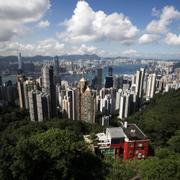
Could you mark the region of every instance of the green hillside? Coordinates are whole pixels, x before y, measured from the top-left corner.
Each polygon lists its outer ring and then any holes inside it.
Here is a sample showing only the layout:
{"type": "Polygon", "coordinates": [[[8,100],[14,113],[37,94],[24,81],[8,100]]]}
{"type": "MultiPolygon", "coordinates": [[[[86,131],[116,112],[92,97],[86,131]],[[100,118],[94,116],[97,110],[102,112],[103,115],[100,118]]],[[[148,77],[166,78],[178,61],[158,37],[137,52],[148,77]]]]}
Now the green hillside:
{"type": "Polygon", "coordinates": [[[83,134],[89,134],[102,131],[102,127],[77,121],[71,121],[64,119],[54,119],[50,121],[39,123],[33,123],[29,121],[27,112],[20,111],[16,109],[0,109],[0,179],[5,180],[64,180],[79,180],[83,179],[92,180],[128,180],[134,178],[145,180],[180,180],[180,90],[168,92],[162,95],[157,95],[148,105],[144,106],[143,110],[128,119],[129,122],[137,123],[149,138],[155,151],[155,155],[149,157],[148,159],[139,161],[139,160],[128,161],[109,159],[103,159],[90,152],[83,140],[83,134]]]}
{"type": "Polygon", "coordinates": [[[166,146],[167,144],[168,139],[175,134],[175,131],[180,129],[180,89],[176,91],[174,90],[173,90],[167,93],[156,95],[154,99],[152,99],[149,105],[146,105],[142,111],[137,113],[133,116],[128,119],[129,122],[133,122],[137,124],[150,139],[155,146],[166,146]]]}

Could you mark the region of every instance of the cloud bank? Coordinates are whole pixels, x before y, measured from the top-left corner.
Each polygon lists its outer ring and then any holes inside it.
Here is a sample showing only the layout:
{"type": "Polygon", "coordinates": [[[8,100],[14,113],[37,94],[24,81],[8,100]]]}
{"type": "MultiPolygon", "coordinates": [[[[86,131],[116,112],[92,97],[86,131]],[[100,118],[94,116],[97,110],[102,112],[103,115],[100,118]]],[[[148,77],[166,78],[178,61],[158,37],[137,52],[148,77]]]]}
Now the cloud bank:
{"type": "Polygon", "coordinates": [[[71,18],[65,21],[64,23],[66,30],[64,33],[60,33],[59,36],[60,38],[64,38],[68,41],[80,42],[84,42],[100,40],[107,40],[118,41],[122,43],[129,43],[133,41],[136,36],[137,36],[139,31],[137,27],[133,25],[129,18],[124,15],[125,14],[119,13],[113,13],[109,15],[108,15],[102,11],[95,11],[91,8],[87,2],[83,1],[79,1],[76,6],[74,13],[71,18]]]}
{"type": "Polygon", "coordinates": [[[25,24],[38,21],[40,19],[41,19],[45,12],[49,9],[50,5],[50,1],[48,0],[1,0],[0,3],[0,41],[7,41],[11,39],[12,37],[23,34],[23,33],[26,29],[24,26],[25,24]]]}

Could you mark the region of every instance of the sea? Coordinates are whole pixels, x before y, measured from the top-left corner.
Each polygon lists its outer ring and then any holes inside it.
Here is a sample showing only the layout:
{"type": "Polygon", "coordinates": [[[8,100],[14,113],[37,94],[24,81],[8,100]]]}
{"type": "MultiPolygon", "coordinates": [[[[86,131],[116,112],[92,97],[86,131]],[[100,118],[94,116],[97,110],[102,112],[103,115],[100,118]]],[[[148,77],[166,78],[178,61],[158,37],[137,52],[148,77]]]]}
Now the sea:
{"type": "MultiPolygon", "coordinates": [[[[123,64],[119,65],[114,65],[112,66],[113,70],[113,76],[124,75],[124,74],[129,75],[135,74],[136,71],[142,67],[144,67],[147,65],[143,64],[123,64]]],[[[80,74],[66,75],[59,77],[62,79],[60,80],[68,81],[70,84],[74,82],[78,82],[82,77],[86,78],[89,82],[90,81],[95,77],[95,73],[93,72],[89,72],[87,73],[82,75],[80,74]]],[[[9,80],[10,80],[14,83],[16,83],[16,75],[0,75],[2,77],[2,81],[5,82],[9,80]]],[[[108,66],[103,68],[103,80],[108,74],[108,66]]]]}
{"type": "MultiPolygon", "coordinates": [[[[145,68],[146,65],[144,64],[122,64],[120,65],[114,65],[112,66],[113,70],[113,76],[124,75],[131,75],[135,74],[137,70],[141,68],[145,68]]],[[[95,73],[94,72],[90,72],[85,74],[79,74],[81,75],[77,74],[69,75],[61,77],[61,80],[63,80],[67,81],[71,83],[73,82],[77,82],[83,77],[89,81],[90,81],[95,77],[95,73]]],[[[108,74],[108,68],[109,68],[107,65],[105,68],[104,66],[103,73],[103,80],[104,82],[105,78],[108,74]]]]}

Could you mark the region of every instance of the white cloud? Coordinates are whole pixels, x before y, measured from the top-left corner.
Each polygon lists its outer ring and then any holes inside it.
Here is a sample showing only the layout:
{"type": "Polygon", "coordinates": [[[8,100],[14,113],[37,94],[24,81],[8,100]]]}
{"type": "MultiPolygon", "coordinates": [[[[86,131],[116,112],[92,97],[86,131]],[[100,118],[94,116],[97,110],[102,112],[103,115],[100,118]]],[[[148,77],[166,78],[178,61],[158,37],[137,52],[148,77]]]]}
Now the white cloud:
{"type": "Polygon", "coordinates": [[[109,55],[108,54],[108,52],[104,50],[98,49],[97,47],[93,46],[88,46],[84,44],[83,44],[79,47],[75,47],[70,51],[72,55],[73,54],[82,54],[80,55],[87,54],[95,54],[101,56],[109,55]]]}
{"type": "Polygon", "coordinates": [[[138,52],[136,50],[132,49],[127,49],[129,50],[125,50],[122,54],[128,56],[134,56],[138,55],[138,52]]]}
{"type": "Polygon", "coordinates": [[[139,43],[142,44],[146,44],[151,43],[158,40],[159,38],[159,36],[154,34],[143,34],[139,39],[139,43]]]}
{"type": "Polygon", "coordinates": [[[129,19],[129,18],[124,15],[121,13],[115,13],[108,15],[106,14],[102,11],[95,11],[91,8],[87,2],[83,1],[78,1],[76,8],[75,8],[73,16],[68,20],[67,19],[64,23],[66,30],[64,33],[60,33],[59,36],[60,38],[64,37],[66,41],[73,41],[77,42],[81,41],[84,42],[96,40],[102,40],[106,39],[110,40],[117,41],[124,43],[128,43],[132,41],[137,35],[139,31],[136,26],[135,27],[129,19]]]}
{"type": "Polygon", "coordinates": [[[167,29],[168,25],[173,21],[171,20],[178,19],[180,18],[180,12],[177,10],[172,6],[165,6],[162,11],[160,15],[159,20],[153,20],[147,25],[146,30],[149,33],[163,33],[167,31],[167,29]]]}
{"type": "Polygon", "coordinates": [[[171,45],[180,45],[180,34],[178,35],[172,33],[168,33],[166,36],[165,40],[166,44],[171,45]]]}
{"type": "Polygon", "coordinates": [[[39,28],[46,28],[50,26],[50,22],[47,20],[43,20],[39,22],[37,26],[39,28]]]}
{"type": "Polygon", "coordinates": [[[22,52],[22,54],[30,56],[37,55],[53,55],[64,54],[65,51],[64,44],[54,39],[50,38],[51,39],[47,39],[40,41],[39,41],[35,43],[30,43],[26,44],[17,42],[1,42],[0,45],[0,54],[3,55],[8,55],[17,54],[17,52],[22,52]]]}
{"type": "Polygon", "coordinates": [[[50,1],[48,0],[4,0],[6,1],[0,0],[0,41],[6,41],[10,40],[13,36],[21,34],[23,30],[25,30],[24,26],[26,23],[35,22],[42,18],[42,17],[47,10],[50,6],[50,1]]]}
{"type": "Polygon", "coordinates": [[[49,38],[35,43],[29,43],[25,44],[25,43],[14,42],[8,41],[10,42],[0,42],[0,55],[15,55],[19,52],[26,56],[43,55],[49,55],[54,56],[54,55],[73,54],[82,54],[80,55],[87,54],[96,54],[100,56],[104,56],[109,54],[105,51],[101,49],[99,49],[94,46],[88,46],[84,44],[74,47],[68,47],[68,48],[62,43],[53,38],[49,38]]]}

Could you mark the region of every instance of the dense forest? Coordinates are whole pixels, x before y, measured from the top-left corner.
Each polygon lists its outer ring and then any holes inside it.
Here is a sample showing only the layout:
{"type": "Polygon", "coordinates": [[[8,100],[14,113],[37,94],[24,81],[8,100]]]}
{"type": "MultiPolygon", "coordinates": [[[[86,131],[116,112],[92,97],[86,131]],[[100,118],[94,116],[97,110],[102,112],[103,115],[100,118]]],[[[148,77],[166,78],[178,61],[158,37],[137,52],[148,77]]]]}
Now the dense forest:
{"type": "Polygon", "coordinates": [[[12,108],[4,109],[0,109],[0,179],[5,180],[57,180],[62,179],[67,180],[71,179],[78,180],[84,179],[113,180],[128,180],[133,178],[147,180],[180,180],[180,90],[176,90],[160,95],[156,95],[154,99],[143,107],[141,111],[130,117],[127,121],[136,123],[151,140],[151,156],[145,160],[140,160],[126,161],[110,159],[103,159],[92,153],[83,141],[83,134],[92,134],[103,130],[103,128],[97,124],[93,125],[77,121],[71,121],[64,119],[52,119],[54,120],[39,123],[37,122],[30,122],[27,112],[12,108]]]}

